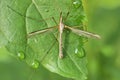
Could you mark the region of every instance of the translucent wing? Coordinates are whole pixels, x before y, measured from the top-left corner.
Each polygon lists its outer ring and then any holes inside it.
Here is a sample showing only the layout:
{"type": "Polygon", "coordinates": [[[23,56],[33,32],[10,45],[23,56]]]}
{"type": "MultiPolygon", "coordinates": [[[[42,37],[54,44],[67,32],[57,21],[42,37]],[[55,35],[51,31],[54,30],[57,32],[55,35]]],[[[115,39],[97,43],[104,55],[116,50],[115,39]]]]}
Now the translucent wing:
{"type": "Polygon", "coordinates": [[[27,37],[29,38],[36,35],[47,32],[51,32],[54,28],[58,28],[56,26],[54,27],[47,28],[42,30],[34,31],[28,34],[27,37]]]}
{"type": "Polygon", "coordinates": [[[87,38],[92,38],[101,39],[101,37],[99,35],[85,31],[77,29],[67,26],[64,27],[70,30],[74,33],[80,36],[89,37],[87,38]]]}

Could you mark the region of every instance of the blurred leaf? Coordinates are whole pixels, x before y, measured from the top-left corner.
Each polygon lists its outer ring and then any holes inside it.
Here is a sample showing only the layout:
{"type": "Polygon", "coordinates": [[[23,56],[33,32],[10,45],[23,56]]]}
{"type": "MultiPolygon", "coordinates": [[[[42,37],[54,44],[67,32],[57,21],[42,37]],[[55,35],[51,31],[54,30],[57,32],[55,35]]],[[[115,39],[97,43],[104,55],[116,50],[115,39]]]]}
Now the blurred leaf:
{"type": "Polygon", "coordinates": [[[102,50],[101,50],[104,56],[109,57],[113,57],[113,56],[115,52],[116,51],[114,51],[112,46],[104,46],[102,50]]]}
{"type": "Polygon", "coordinates": [[[0,50],[0,62],[5,62],[9,61],[9,59],[8,50],[7,52],[5,47],[1,47],[0,50]]]}
{"type": "MultiPolygon", "coordinates": [[[[64,24],[71,26],[80,26],[85,17],[85,16],[82,5],[81,0],[72,0],[74,1],[68,0],[65,1],[61,0],[46,0],[42,1],[38,0],[28,0],[13,0],[9,3],[5,2],[7,1],[2,0],[3,3],[6,3],[6,5],[4,5],[5,9],[8,5],[10,7],[6,9],[3,10],[7,13],[8,13],[7,17],[7,21],[3,21],[8,23],[8,25],[4,26],[5,30],[5,32],[4,33],[9,41],[6,47],[11,52],[16,56],[20,53],[24,53],[25,54],[21,56],[25,56],[25,60],[28,64],[32,66],[35,60],[35,65],[36,69],[40,62],[44,67],[45,67],[52,72],[54,72],[66,77],[82,80],[86,79],[87,72],[86,65],[87,64],[86,57],[80,57],[74,54],[76,49],[81,50],[82,46],[83,48],[83,43],[82,38],[74,34],[67,30],[64,30],[63,37],[64,57],[63,59],[59,59],[58,54],[59,53],[58,48],[58,41],[56,37],[57,35],[56,30],[52,33],[46,34],[48,33],[41,34],[28,39],[27,36],[28,33],[34,31],[43,29],[49,27],[56,26],[55,22],[51,19],[47,20],[44,20],[47,18],[54,17],[57,23],[59,22],[60,14],[61,10],[63,14],[63,18],[65,18],[69,10],[70,14],[67,19],[68,20],[64,21],[64,24]],[[38,20],[43,20],[40,22],[24,17],[25,15],[38,20]]],[[[83,55],[83,51],[81,51],[82,53],[83,55]]],[[[2,26],[1,29],[3,28],[2,26]]]]}
{"type": "Polygon", "coordinates": [[[100,0],[99,3],[100,6],[106,8],[110,9],[114,9],[118,7],[120,7],[120,1],[118,0],[100,0]]]}
{"type": "Polygon", "coordinates": [[[90,64],[88,65],[89,71],[89,75],[88,80],[120,80],[120,76],[118,76],[120,73],[120,56],[119,58],[120,52],[120,46],[118,46],[120,43],[120,35],[119,37],[120,29],[120,15],[119,17],[120,11],[120,6],[119,8],[120,1],[116,0],[88,0],[89,8],[88,6],[89,13],[88,13],[90,17],[89,18],[89,29],[91,29],[90,31],[98,32],[101,36],[102,37],[101,41],[95,41],[93,40],[89,41],[89,45],[87,45],[89,54],[86,55],[90,58],[88,59],[90,64]]]}

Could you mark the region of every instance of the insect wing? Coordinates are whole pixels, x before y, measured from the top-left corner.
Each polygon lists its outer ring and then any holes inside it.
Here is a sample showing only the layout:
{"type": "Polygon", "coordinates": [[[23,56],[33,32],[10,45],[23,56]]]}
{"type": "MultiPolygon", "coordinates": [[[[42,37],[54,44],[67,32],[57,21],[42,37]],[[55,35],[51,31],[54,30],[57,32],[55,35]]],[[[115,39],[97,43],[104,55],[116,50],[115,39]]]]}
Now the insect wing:
{"type": "Polygon", "coordinates": [[[51,27],[46,29],[36,31],[29,33],[27,37],[29,38],[36,35],[47,32],[51,32],[54,28],[58,28],[56,26],[55,27],[51,27]]]}
{"type": "Polygon", "coordinates": [[[85,31],[77,29],[70,27],[66,26],[66,28],[70,30],[74,33],[80,36],[83,36],[88,38],[92,38],[101,39],[101,37],[99,35],[85,31]]]}

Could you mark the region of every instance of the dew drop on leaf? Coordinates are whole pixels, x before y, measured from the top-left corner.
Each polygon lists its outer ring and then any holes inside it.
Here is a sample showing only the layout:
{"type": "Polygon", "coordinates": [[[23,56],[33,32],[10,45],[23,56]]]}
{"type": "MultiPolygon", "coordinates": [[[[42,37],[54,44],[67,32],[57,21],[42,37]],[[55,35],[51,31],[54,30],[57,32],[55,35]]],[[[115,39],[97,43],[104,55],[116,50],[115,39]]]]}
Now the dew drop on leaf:
{"type": "Polygon", "coordinates": [[[80,58],[85,56],[85,50],[82,48],[77,48],[75,49],[75,53],[79,58],[80,56],[80,58]]]}
{"type": "Polygon", "coordinates": [[[19,58],[19,59],[23,60],[25,58],[25,54],[21,51],[17,53],[17,55],[19,58]]]}
{"type": "Polygon", "coordinates": [[[73,3],[73,5],[76,7],[74,8],[78,8],[81,4],[82,3],[78,0],[75,0],[73,3]]]}
{"type": "Polygon", "coordinates": [[[37,69],[38,68],[40,64],[39,65],[39,61],[35,60],[34,60],[31,65],[33,68],[37,69]]]}

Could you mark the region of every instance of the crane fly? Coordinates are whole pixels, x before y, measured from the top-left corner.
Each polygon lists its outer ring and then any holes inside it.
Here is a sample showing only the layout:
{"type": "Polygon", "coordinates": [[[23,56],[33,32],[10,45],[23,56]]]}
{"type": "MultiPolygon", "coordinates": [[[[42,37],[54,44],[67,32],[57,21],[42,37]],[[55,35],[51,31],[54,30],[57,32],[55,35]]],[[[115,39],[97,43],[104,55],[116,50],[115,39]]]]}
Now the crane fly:
{"type": "Polygon", "coordinates": [[[58,26],[52,27],[45,29],[37,31],[32,32],[28,34],[28,38],[29,38],[35,35],[43,33],[50,31],[51,31],[55,28],[58,28],[59,34],[59,41],[58,39],[59,43],[59,58],[63,58],[63,52],[62,47],[63,49],[62,40],[62,36],[64,29],[68,29],[72,31],[74,33],[80,36],[83,36],[89,38],[93,38],[100,39],[101,37],[99,35],[95,34],[85,31],[71,27],[68,26],[63,23],[62,12],[61,12],[59,21],[59,25],[58,26]]]}
{"type": "MultiPolygon", "coordinates": [[[[54,28],[57,28],[59,32],[59,41],[58,39],[59,45],[59,58],[63,58],[63,46],[62,41],[63,43],[62,38],[62,36],[64,29],[68,29],[74,33],[80,36],[83,36],[88,38],[92,38],[101,39],[101,37],[99,35],[95,34],[82,30],[76,28],[70,27],[64,24],[63,22],[62,11],[60,14],[59,24],[58,25],[54,18],[53,16],[52,18],[57,25],[58,26],[50,27],[45,29],[32,32],[28,33],[27,38],[31,38],[33,36],[47,32],[53,31],[54,28]]],[[[24,17],[26,17],[30,19],[32,19],[37,21],[41,21],[39,20],[37,20],[36,19],[26,16],[25,16],[11,8],[10,6],[6,6],[18,14],[24,17]]],[[[66,18],[65,19],[68,17],[69,13],[68,11],[66,18]]]]}

